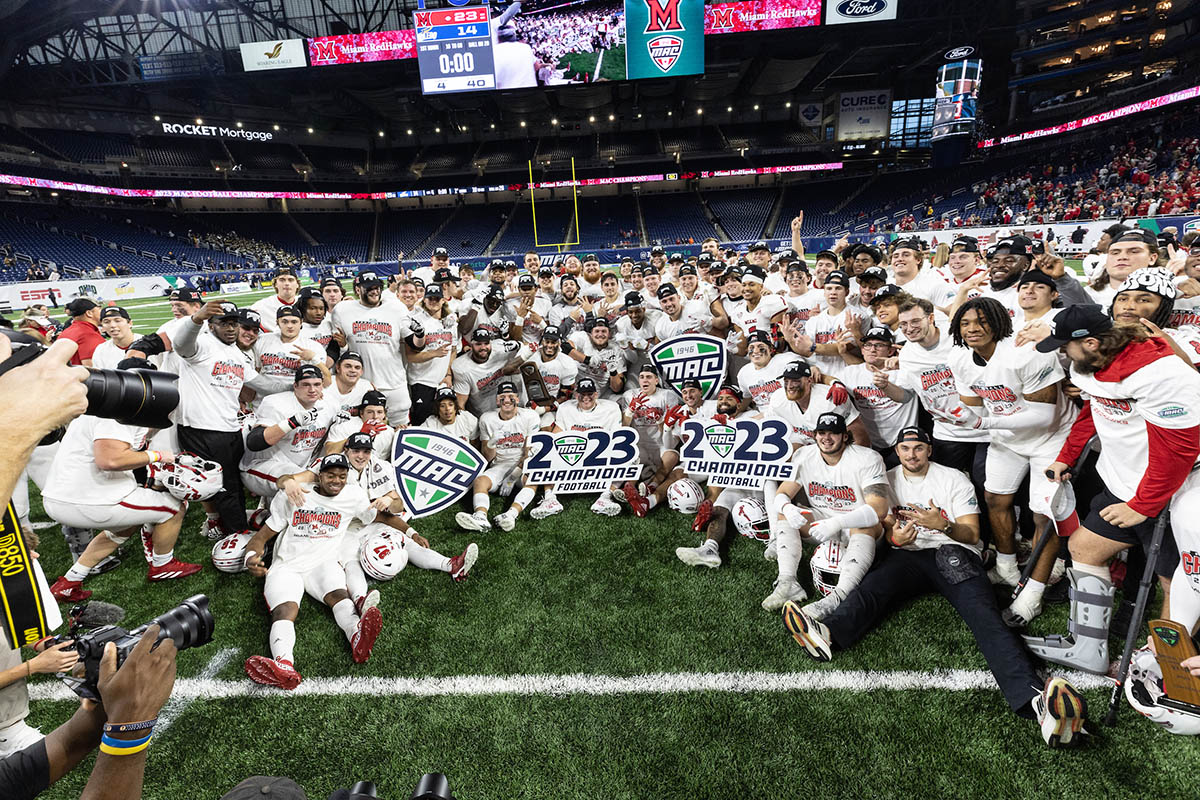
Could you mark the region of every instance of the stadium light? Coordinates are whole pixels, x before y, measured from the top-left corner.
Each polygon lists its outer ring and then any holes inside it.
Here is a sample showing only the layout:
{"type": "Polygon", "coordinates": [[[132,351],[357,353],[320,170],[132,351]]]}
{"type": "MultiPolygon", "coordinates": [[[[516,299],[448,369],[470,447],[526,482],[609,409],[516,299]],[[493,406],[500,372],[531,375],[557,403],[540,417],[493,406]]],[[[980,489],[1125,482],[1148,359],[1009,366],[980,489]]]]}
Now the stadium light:
{"type": "Polygon", "coordinates": [[[411,135],[413,134],[413,130],[411,128],[406,130],[407,135],[411,135]]]}
{"type": "Polygon", "coordinates": [[[50,195],[52,197],[57,197],[59,193],[55,191],[56,192],[51,192],[50,195]]]}
{"type": "Polygon", "coordinates": [[[496,127],[497,126],[493,123],[492,124],[491,122],[490,127],[493,131],[496,127]]]}
{"type": "Polygon", "coordinates": [[[202,119],[200,118],[196,118],[195,120],[195,124],[199,125],[203,125],[204,124],[202,119]]]}
{"type": "Polygon", "coordinates": [[[785,108],[791,108],[792,104],[792,102],[791,101],[787,101],[785,104],[785,108]]]}
{"type": "Polygon", "coordinates": [[[238,120],[235,124],[237,128],[241,128],[243,127],[243,123],[239,121],[238,120]]]}
{"type": "Polygon", "coordinates": [[[378,130],[378,135],[381,139],[385,135],[384,131],[380,130],[379,132],[378,130]]]}
{"type": "Polygon", "coordinates": [[[314,133],[314,129],[312,127],[310,127],[306,129],[309,134],[313,134],[314,133]]]}
{"type": "Polygon", "coordinates": [[[521,120],[520,123],[520,127],[524,128],[527,124],[525,120],[521,120]]]}
{"type": "Polygon", "coordinates": [[[552,118],[551,120],[551,124],[556,126],[557,124],[558,126],[558,119],[556,118],[552,118]]]}
{"type": "Polygon", "coordinates": [[[702,115],[703,113],[703,109],[698,107],[696,111],[697,115],[702,115]]]}
{"type": "Polygon", "coordinates": [[[441,131],[440,125],[439,127],[435,127],[435,133],[440,133],[441,131]]]}
{"type": "Polygon", "coordinates": [[[727,106],[727,113],[732,113],[733,109],[733,107],[731,106],[727,106]]]}
{"type": "Polygon", "coordinates": [[[589,115],[589,119],[588,117],[590,123],[594,123],[596,120],[594,115],[589,115]]]}
{"type": "Polygon", "coordinates": [[[280,126],[278,124],[274,124],[273,126],[273,130],[275,131],[279,131],[280,130],[280,126]]]}
{"type": "Polygon", "coordinates": [[[154,115],[154,121],[161,121],[161,116],[159,115],[154,115]]]}
{"type": "Polygon", "coordinates": [[[608,119],[610,121],[614,121],[615,119],[615,115],[613,114],[609,114],[608,119]]]}
{"type": "Polygon", "coordinates": [[[670,110],[667,112],[667,116],[673,116],[673,112],[674,111],[670,110]]]}
{"type": "Polygon", "coordinates": [[[757,112],[760,108],[759,104],[755,104],[753,108],[757,112]]]}

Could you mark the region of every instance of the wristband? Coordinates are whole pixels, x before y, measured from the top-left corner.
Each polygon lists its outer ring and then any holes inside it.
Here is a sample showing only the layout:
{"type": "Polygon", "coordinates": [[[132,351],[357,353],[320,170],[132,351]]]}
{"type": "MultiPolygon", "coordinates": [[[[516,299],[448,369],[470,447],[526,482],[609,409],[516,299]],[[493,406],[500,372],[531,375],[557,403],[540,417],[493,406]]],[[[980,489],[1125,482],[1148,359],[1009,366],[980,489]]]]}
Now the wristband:
{"type": "Polygon", "coordinates": [[[128,723],[105,723],[103,727],[103,733],[124,733],[145,730],[152,730],[157,722],[157,718],[140,722],[128,723]]]}
{"type": "Polygon", "coordinates": [[[148,464],[152,464],[158,462],[162,460],[162,456],[161,452],[152,450],[145,451],[148,458],[148,464]]]}
{"type": "Polygon", "coordinates": [[[300,424],[295,415],[286,419],[289,429],[295,430],[300,424]]]}
{"type": "Polygon", "coordinates": [[[143,751],[147,749],[153,736],[148,736],[142,740],[137,740],[137,744],[133,744],[117,739],[113,739],[104,734],[101,739],[100,750],[102,753],[114,756],[121,756],[132,755],[143,751]]]}

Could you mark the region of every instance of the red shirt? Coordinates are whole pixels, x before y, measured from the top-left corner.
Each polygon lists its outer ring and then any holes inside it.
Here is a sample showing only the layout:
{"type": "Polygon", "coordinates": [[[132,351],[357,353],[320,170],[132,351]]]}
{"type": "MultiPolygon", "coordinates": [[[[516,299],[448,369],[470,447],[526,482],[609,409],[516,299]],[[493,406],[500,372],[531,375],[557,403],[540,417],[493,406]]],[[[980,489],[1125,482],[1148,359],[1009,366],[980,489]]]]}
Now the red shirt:
{"type": "Polygon", "coordinates": [[[94,324],[83,318],[76,318],[58,337],[68,339],[77,342],[78,350],[69,363],[73,365],[81,365],[84,359],[90,360],[96,347],[105,341],[104,337],[94,324]]]}

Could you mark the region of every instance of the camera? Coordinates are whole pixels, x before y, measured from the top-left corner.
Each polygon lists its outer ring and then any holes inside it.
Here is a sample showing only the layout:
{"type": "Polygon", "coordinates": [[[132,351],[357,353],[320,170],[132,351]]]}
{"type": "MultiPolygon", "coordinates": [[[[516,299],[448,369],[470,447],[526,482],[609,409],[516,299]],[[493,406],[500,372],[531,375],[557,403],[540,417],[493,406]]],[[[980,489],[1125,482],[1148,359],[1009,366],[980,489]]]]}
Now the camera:
{"type": "MultiPolygon", "coordinates": [[[[114,419],[121,423],[159,429],[170,427],[169,415],[179,403],[176,374],[138,370],[112,370],[90,369],[86,384],[88,405],[87,414],[108,419],[114,419]]],[[[46,347],[33,336],[14,330],[0,329],[9,338],[14,354],[0,365],[0,374],[29,363],[43,353],[46,347]]]]}
{"type": "Polygon", "coordinates": [[[60,674],[65,683],[81,698],[101,701],[97,686],[100,675],[100,665],[105,647],[110,641],[116,645],[117,653],[116,664],[118,669],[151,624],[160,625],[159,642],[172,638],[178,650],[205,645],[213,640],[214,619],[209,608],[209,599],[204,595],[195,595],[145,625],[129,631],[114,625],[106,625],[84,633],[81,617],[86,605],[76,606],[71,613],[72,622],[68,633],[57,638],[60,642],[73,639],[80,661],[71,675],[60,674]]]}

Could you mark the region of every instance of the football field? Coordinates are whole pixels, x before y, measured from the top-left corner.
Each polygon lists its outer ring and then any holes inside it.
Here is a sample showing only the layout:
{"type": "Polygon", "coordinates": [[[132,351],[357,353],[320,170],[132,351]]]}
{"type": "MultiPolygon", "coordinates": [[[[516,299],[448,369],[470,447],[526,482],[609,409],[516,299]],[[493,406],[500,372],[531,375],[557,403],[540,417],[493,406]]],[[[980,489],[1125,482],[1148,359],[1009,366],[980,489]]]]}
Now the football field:
{"type": "MultiPolygon", "coordinates": [[[[776,575],[760,544],[738,538],[720,570],[698,570],[678,563],[673,548],[700,543],[686,518],[662,507],[645,519],[597,517],[589,512],[590,497],[566,498],[566,513],[540,522],[522,518],[512,533],[469,534],[455,529],[452,510],[415,523],[436,550],[452,556],[476,540],[481,556],[468,581],[456,584],[445,574],[410,567],[381,589],[384,627],[370,662],[356,666],[329,610],[306,597],[297,626],[297,666],[305,680],[293,694],[259,687],[244,676],[241,665],[248,655],[268,653],[268,621],[259,579],[217,572],[208,561],[212,543],[200,536],[200,508],[191,510],[176,550],[181,559],[208,564],[198,576],[150,585],[140,551],[127,546],[121,567],[86,582],[97,598],[126,608],[125,627],[140,625],[194,593],[208,594],[217,626],[213,643],[179,654],[179,681],[152,744],[143,797],[161,800],[215,798],[253,774],[290,775],[315,799],[365,778],[378,783],[381,797],[407,797],[422,772],[445,771],[458,798],[838,798],[1192,797],[1200,758],[1193,739],[1171,736],[1123,705],[1117,727],[1100,726],[1110,684],[1102,678],[1074,675],[1090,702],[1095,739],[1088,749],[1058,752],[1044,748],[1033,723],[1010,714],[963,622],[938,596],[904,604],[874,633],[829,664],[812,663],[784,631],[779,617],[758,607],[776,575]]],[[[77,702],[57,681],[43,676],[33,682],[31,723],[47,731],[69,717],[77,702]]],[[[69,567],[69,556],[55,525],[42,527],[39,551],[50,581],[69,567]]],[[[128,303],[138,331],[151,330],[170,314],[165,302],[128,303]]],[[[78,798],[92,763],[90,758],[44,797],[78,798]]],[[[1038,633],[1066,631],[1066,607],[1058,604],[1033,623],[1038,633]]],[[[266,293],[231,297],[241,305],[266,293]]],[[[34,521],[47,521],[35,497],[34,521]]],[[[494,497],[493,515],[508,502],[494,497]]]]}

